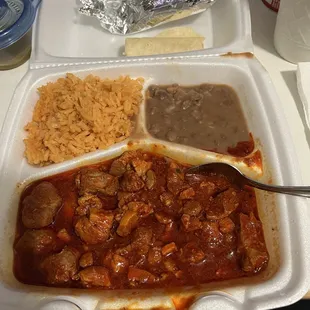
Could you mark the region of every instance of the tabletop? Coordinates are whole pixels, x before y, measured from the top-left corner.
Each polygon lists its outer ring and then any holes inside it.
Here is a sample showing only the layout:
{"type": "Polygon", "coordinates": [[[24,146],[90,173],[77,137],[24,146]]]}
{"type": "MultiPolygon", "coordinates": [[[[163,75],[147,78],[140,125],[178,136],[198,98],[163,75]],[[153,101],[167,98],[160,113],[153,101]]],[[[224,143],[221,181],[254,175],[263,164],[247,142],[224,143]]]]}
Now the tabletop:
{"type": "MultiPolygon", "coordinates": [[[[307,128],[301,101],[298,93],[296,79],[296,65],[290,63],[282,59],[277,53],[273,44],[273,36],[277,14],[265,7],[261,0],[249,0],[251,10],[252,26],[252,33],[254,45],[254,51],[255,55],[269,73],[272,81],[280,98],[282,108],[287,120],[294,143],[294,145],[298,158],[302,174],[304,184],[310,184],[310,150],[309,146],[310,140],[310,132],[307,128]]],[[[1,128],[15,88],[28,69],[28,63],[25,64],[15,69],[7,71],[0,71],[0,92],[1,96],[0,105],[0,128],[1,128]]],[[[308,296],[310,299],[310,292],[308,296]]]]}

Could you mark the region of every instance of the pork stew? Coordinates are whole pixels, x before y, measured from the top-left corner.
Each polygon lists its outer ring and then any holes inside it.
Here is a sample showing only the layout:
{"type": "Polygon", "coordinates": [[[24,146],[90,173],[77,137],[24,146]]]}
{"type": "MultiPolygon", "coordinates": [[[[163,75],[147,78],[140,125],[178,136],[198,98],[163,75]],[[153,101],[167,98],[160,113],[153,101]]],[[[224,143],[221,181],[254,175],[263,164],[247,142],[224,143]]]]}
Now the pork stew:
{"type": "Polygon", "coordinates": [[[187,166],[165,157],[137,150],[127,152],[117,159],[55,175],[36,182],[27,187],[21,195],[14,248],[14,274],[19,281],[27,284],[62,287],[116,289],[171,287],[202,284],[212,281],[251,276],[262,271],[267,265],[269,259],[257,210],[255,194],[251,188],[240,188],[218,173],[201,176],[188,176],[184,173],[187,166]]]}

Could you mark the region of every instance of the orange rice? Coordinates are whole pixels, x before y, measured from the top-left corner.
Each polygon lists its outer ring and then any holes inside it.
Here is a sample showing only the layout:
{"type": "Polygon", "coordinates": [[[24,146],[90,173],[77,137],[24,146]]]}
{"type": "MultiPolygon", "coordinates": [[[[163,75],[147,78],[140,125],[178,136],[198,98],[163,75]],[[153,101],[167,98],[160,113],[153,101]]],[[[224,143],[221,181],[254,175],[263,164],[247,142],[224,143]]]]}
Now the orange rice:
{"type": "Polygon", "coordinates": [[[83,154],[108,147],[127,138],[132,132],[134,128],[133,116],[138,113],[142,98],[143,78],[133,79],[127,76],[115,80],[103,79],[90,75],[83,80],[72,74],[67,74],[65,78],[60,78],[56,82],[45,85],[38,89],[39,99],[35,106],[32,121],[25,126],[28,135],[25,141],[25,156],[30,164],[41,165],[61,162],[83,154]]]}

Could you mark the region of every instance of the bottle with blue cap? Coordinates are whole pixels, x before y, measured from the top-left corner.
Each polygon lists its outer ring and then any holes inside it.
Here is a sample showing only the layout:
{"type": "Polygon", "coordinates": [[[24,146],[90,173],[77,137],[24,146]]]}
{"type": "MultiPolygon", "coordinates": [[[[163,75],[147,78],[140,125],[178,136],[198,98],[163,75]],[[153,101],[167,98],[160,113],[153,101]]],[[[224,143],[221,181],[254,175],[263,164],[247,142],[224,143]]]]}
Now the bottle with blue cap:
{"type": "Polygon", "coordinates": [[[36,16],[36,12],[41,0],[0,0],[0,70],[6,70],[14,68],[20,65],[29,59],[31,51],[31,33],[32,25],[36,16]]]}

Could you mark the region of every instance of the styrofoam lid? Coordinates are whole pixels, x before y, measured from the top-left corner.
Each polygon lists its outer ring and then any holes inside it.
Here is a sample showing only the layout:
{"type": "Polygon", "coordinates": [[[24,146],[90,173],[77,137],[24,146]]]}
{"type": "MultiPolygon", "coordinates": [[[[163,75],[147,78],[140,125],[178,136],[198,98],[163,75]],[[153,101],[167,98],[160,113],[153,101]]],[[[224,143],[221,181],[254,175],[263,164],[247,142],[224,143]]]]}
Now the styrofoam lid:
{"type": "Polygon", "coordinates": [[[129,37],[154,37],[162,31],[168,28],[175,27],[190,27],[205,38],[204,43],[205,49],[198,52],[204,54],[216,54],[219,48],[223,53],[232,52],[237,48],[239,52],[252,50],[250,19],[249,10],[247,0],[221,1],[217,1],[211,8],[199,14],[183,19],[165,24],[136,34],[123,36],[112,34],[101,27],[99,22],[96,18],[83,15],[78,11],[80,4],[80,0],[44,0],[40,8],[34,32],[32,62],[51,63],[77,62],[100,60],[130,59],[124,55],[124,51],[125,39],[129,37]]]}

